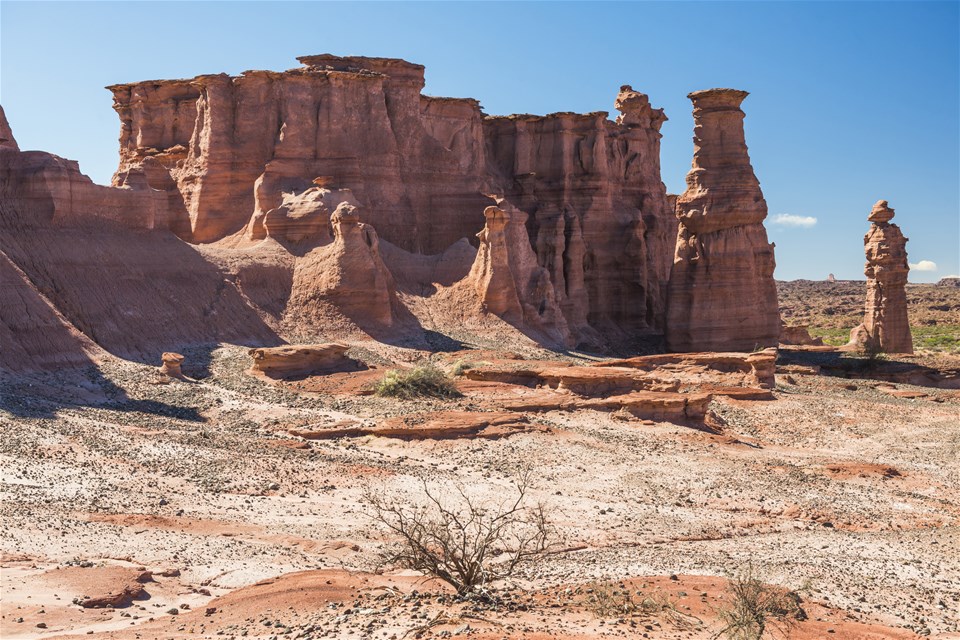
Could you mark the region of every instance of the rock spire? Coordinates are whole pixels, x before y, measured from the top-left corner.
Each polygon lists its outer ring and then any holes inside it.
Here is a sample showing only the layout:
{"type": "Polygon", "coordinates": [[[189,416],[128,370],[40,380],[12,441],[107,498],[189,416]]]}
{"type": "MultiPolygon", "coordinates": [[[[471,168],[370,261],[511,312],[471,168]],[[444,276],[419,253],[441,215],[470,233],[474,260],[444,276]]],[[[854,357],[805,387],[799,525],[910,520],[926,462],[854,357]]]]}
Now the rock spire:
{"type": "Polygon", "coordinates": [[[890,223],[895,213],[884,199],[875,204],[868,217],[872,224],[864,239],[866,259],[865,272],[867,279],[867,289],[864,322],[851,332],[851,344],[890,353],[914,353],[907,311],[906,286],[909,268],[905,246],[908,239],[902,233],[898,225],[890,223]]]}
{"type": "Polygon", "coordinates": [[[739,108],[748,92],[731,89],[711,89],[688,94],[694,105],[694,155],[692,168],[686,177],[687,189],[677,200],[676,214],[680,222],[673,265],[669,283],[666,325],[667,347],[673,351],[740,351],[777,345],[780,324],[774,272],[774,245],[768,242],[763,222],[767,214],[767,206],[750,162],[743,129],[744,112],[739,108]]]}

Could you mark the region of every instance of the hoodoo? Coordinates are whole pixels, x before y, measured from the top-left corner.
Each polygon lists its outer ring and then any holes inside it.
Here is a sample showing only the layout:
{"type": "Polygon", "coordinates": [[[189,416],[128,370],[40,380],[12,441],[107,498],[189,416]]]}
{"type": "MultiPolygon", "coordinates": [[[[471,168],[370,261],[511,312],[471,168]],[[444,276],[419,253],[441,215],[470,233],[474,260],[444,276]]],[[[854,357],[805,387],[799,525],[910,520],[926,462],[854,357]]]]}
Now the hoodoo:
{"type": "Polygon", "coordinates": [[[897,225],[889,222],[894,216],[894,211],[885,200],[879,200],[867,218],[872,224],[864,239],[866,259],[865,272],[867,279],[867,289],[864,322],[851,332],[851,344],[889,353],[913,353],[912,338],[909,325],[905,287],[909,270],[905,245],[908,240],[897,225]]]}
{"type": "Polygon", "coordinates": [[[565,320],[556,302],[548,271],[537,264],[537,256],[531,248],[526,228],[527,214],[503,203],[503,208],[491,206],[484,210],[486,225],[479,235],[480,247],[469,277],[485,310],[520,328],[530,328],[539,330],[561,344],[570,342],[570,337],[565,320]]]}
{"type": "Polygon", "coordinates": [[[748,92],[730,89],[712,89],[691,93],[695,125],[693,166],[686,178],[687,190],[678,197],[676,214],[680,222],[674,261],[669,283],[666,328],[667,347],[673,351],[741,351],[777,345],[780,325],[776,285],[774,279],[774,245],[769,243],[763,221],[767,215],[767,206],[750,162],[744,135],[742,103],[748,92]]]}

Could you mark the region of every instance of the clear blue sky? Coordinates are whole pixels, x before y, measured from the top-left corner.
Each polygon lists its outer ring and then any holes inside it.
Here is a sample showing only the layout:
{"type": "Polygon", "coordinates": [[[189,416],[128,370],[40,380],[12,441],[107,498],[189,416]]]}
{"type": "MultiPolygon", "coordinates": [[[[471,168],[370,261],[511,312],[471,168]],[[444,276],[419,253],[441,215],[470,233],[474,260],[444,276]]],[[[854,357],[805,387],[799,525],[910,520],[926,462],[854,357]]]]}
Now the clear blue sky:
{"type": "Polygon", "coordinates": [[[79,161],[84,172],[105,184],[116,166],[119,124],[104,85],[144,79],[189,77],[203,73],[295,68],[297,55],[323,53],[400,57],[426,65],[427,94],[478,98],[490,114],[609,110],[620,85],[631,83],[671,118],[663,127],[663,179],[671,192],[681,192],[691,158],[692,115],[687,92],[718,86],[748,89],[746,129],[752,160],[770,208],[768,232],[777,245],[778,279],[862,278],[865,217],[876,199],[888,199],[907,237],[910,262],[934,261],[937,271],[911,271],[912,282],[930,281],[960,272],[960,4],[956,2],[645,2],[484,3],[76,2],[20,2],[0,1],[0,97],[21,148],[46,150],[79,161]],[[771,221],[778,213],[817,219],[812,227],[776,225],[771,221]]]}

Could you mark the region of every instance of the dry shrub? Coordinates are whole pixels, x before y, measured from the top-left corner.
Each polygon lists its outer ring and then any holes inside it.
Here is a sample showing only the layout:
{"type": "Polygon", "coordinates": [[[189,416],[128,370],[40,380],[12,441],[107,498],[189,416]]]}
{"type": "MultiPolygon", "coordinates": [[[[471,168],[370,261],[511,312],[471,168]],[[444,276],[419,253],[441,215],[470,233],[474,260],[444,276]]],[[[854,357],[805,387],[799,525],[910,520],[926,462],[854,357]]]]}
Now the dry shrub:
{"type": "Polygon", "coordinates": [[[765,584],[756,576],[752,564],[730,579],[728,590],[733,599],[728,605],[718,611],[718,616],[724,627],[713,637],[718,638],[722,636],[732,640],[760,640],[765,637],[775,637],[777,633],[785,637],[798,620],[806,619],[806,614],[800,606],[801,599],[797,593],[775,586],[765,584]]]}
{"type": "Polygon", "coordinates": [[[593,581],[586,586],[588,595],[585,601],[586,608],[598,618],[605,619],[634,617],[649,618],[662,618],[670,622],[679,629],[693,629],[702,626],[702,621],[694,616],[680,612],[674,603],[665,594],[658,590],[648,594],[641,591],[633,592],[622,583],[607,581],[593,581]]]}
{"type": "Polygon", "coordinates": [[[436,491],[422,478],[422,492],[425,499],[418,503],[388,497],[371,489],[365,493],[364,500],[373,519],[383,525],[400,539],[386,549],[382,557],[384,563],[409,568],[440,579],[454,587],[461,596],[470,593],[485,595],[484,587],[491,582],[511,576],[520,565],[540,557],[546,551],[552,530],[543,504],[527,505],[531,474],[527,471],[512,483],[513,495],[495,503],[483,502],[471,496],[459,484],[449,491],[436,491]]]}
{"type": "Polygon", "coordinates": [[[382,379],[374,385],[373,390],[376,395],[401,399],[409,399],[421,397],[450,398],[456,398],[461,396],[454,383],[447,374],[432,364],[424,364],[409,370],[389,370],[382,379]]]}

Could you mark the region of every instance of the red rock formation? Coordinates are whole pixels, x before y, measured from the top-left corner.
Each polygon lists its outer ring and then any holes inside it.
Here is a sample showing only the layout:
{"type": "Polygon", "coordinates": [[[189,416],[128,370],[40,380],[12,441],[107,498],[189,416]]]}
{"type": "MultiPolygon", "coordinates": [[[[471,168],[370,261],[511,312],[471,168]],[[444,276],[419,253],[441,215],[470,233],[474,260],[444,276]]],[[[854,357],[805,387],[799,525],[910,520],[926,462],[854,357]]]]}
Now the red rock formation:
{"type": "Polygon", "coordinates": [[[378,235],[372,226],[361,222],[358,209],[347,202],[340,202],[331,218],[335,241],[314,249],[297,261],[293,277],[292,293],[286,311],[288,322],[301,328],[310,327],[322,329],[327,318],[321,314],[323,305],[329,305],[363,328],[383,328],[392,326],[398,316],[399,303],[393,278],[380,256],[378,235]]]}
{"type": "MultiPolygon", "coordinates": [[[[153,363],[163,349],[219,341],[269,345],[357,334],[358,328],[378,337],[426,340],[416,324],[442,331],[452,316],[480,334],[499,330],[504,324],[476,313],[483,306],[535,340],[566,345],[582,343],[616,347],[663,332],[672,243],[679,225],[659,174],[659,129],[665,117],[643,94],[623,86],[614,104],[620,113],[614,122],[606,114],[487,117],[475,100],[422,96],[424,67],[399,60],[321,55],[301,58],[304,67],[284,72],[250,71],[237,76],[205,75],[187,80],[151,81],[110,86],[121,122],[120,163],[111,188],[92,184],[73,162],[42,152],[20,152],[0,111],[0,250],[66,323],[112,353],[153,363]],[[380,254],[381,234],[387,262],[399,271],[392,274],[380,254]],[[483,214],[492,193],[500,206],[483,214]]],[[[725,152],[715,130],[738,132],[742,111],[707,105],[721,98],[704,98],[691,190],[680,199],[682,231],[675,274],[678,316],[695,318],[683,331],[712,340],[710,348],[732,348],[731,331],[752,349],[767,306],[742,321],[728,301],[763,294],[759,272],[773,269],[761,222],[765,209],[741,139],[725,152]],[[718,329],[710,327],[719,308],[718,329]]]]}
{"type": "Polygon", "coordinates": [[[864,239],[866,257],[865,274],[867,278],[867,291],[864,322],[851,332],[851,343],[876,349],[889,353],[913,353],[912,337],[908,318],[905,286],[907,282],[909,267],[905,246],[908,239],[904,237],[898,225],[889,223],[895,213],[885,200],[879,200],[867,218],[872,224],[864,239]]]}
{"type": "Polygon", "coordinates": [[[129,189],[114,189],[97,185],[80,172],[78,163],[46,152],[20,150],[5,116],[0,106],[0,197],[9,205],[4,214],[4,221],[30,226],[49,224],[63,226],[95,220],[111,222],[129,228],[150,229],[167,227],[165,196],[147,191],[136,192],[129,189]]]}
{"type": "Polygon", "coordinates": [[[485,209],[486,225],[479,235],[480,247],[468,278],[476,290],[484,310],[500,317],[519,328],[539,330],[560,344],[571,342],[566,322],[554,298],[554,291],[548,271],[537,264],[537,257],[530,244],[526,226],[527,215],[514,207],[501,202],[503,208],[491,206],[485,209]]]}
{"type": "Polygon", "coordinates": [[[7,120],[2,106],[0,106],[0,147],[10,148],[15,151],[19,151],[19,148],[13,134],[10,126],[7,120]]]}
{"type": "Polygon", "coordinates": [[[614,105],[622,114],[612,123],[605,112],[587,114],[559,113],[543,116],[521,115],[487,118],[484,124],[489,153],[488,164],[507,200],[531,215],[527,225],[539,264],[549,272],[555,288],[555,296],[573,333],[582,341],[598,341],[597,330],[608,338],[624,331],[632,336],[662,331],[666,283],[669,276],[670,253],[677,229],[660,175],[659,151],[660,127],[666,118],[661,109],[652,109],[646,96],[624,85],[614,105]]]}
{"type": "Polygon", "coordinates": [[[249,354],[253,360],[251,371],[272,378],[278,379],[358,370],[360,364],[346,355],[349,346],[335,343],[310,345],[287,345],[278,347],[250,349],[249,354]]]}
{"type": "Polygon", "coordinates": [[[399,248],[416,253],[439,254],[462,238],[473,238],[482,225],[487,192],[498,194],[531,216],[527,224],[538,264],[548,271],[560,309],[575,339],[599,343],[662,332],[666,285],[676,225],[660,176],[659,143],[663,112],[651,107],[646,96],[624,86],[615,104],[622,113],[615,123],[605,113],[487,118],[475,100],[422,96],[424,67],[394,59],[321,55],[298,58],[305,67],[280,73],[253,70],[238,77],[207,75],[190,80],[154,81],[110,86],[121,121],[121,161],[113,183],[166,192],[172,229],[192,242],[214,242],[247,226],[253,239],[265,237],[261,224],[268,211],[284,207],[284,194],[305,192],[315,176],[327,176],[326,187],[350,189],[380,236],[399,248]]]}
{"type": "Polygon", "coordinates": [[[333,190],[321,187],[312,187],[300,193],[283,193],[281,201],[277,206],[264,210],[265,204],[258,197],[257,210],[249,222],[245,235],[248,240],[260,240],[270,237],[282,243],[295,243],[312,242],[317,244],[329,242],[331,238],[330,222],[333,212],[340,203],[346,202],[357,207],[357,202],[349,190],[333,190]]]}
{"type": "Polygon", "coordinates": [[[776,286],[773,278],[774,254],[762,223],[767,214],[766,204],[750,163],[744,138],[743,123],[744,113],[738,108],[748,93],[730,89],[714,89],[692,93],[695,125],[693,167],[686,177],[687,189],[677,200],[677,214],[680,224],[673,267],[670,278],[666,322],[667,347],[673,351],[749,351],[757,347],[776,346],[780,327],[776,286]]]}
{"type": "Polygon", "coordinates": [[[25,370],[91,363],[93,354],[102,354],[101,347],[114,354],[154,363],[163,349],[171,345],[226,341],[274,344],[280,341],[222,272],[195,249],[166,231],[166,195],[154,191],[98,186],[80,172],[76,162],[38,151],[20,152],[12,137],[0,146],[0,262],[5,285],[0,296],[3,367],[25,370]]]}
{"type": "MultiPolygon", "coordinates": [[[[285,72],[249,71],[238,77],[207,75],[188,80],[144,82],[110,86],[121,121],[121,163],[113,182],[124,185],[132,174],[145,173],[151,186],[183,197],[177,217],[186,223],[178,232],[195,242],[210,242],[241,229],[254,210],[254,183],[260,180],[273,187],[277,200],[282,190],[303,191],[315,176],[330,176],[333,185],[352,189],[371,217],[367,220],[405,249],[433,253],[476,231],[476,216],[482,208],[482,139],[469,141],[474,158],[472,170],[460,149],[448,149],[427,133],[426,121],[442,118],[450,109],[433,107],[422,117],[420,89],[424,86],[423,67],[400,60],[322,55],[299,58],[305,67],[285,72]],[[448,213],[440,218],[434,212],[440,207],[448,213]],[[156,166],[167,167],[166,176],[156,166]]],[[[479,132],[480,110],[474,101],[472,112],[462,114],[479,132]]]]}
{"type": "Polygon", "coordinates": [[[161,366],[159,369],[160,373],[169,377],[180,379],[184,377],[181,368],[183,362],[185,358],[182,354],[171,352],[164,352],[161,357],[161,366]]]}
{"type": "Polygon", "coordinates": [[[26,274],[11,261],[4,252],[0,252],[0,343],[0,368],[11,371],[56,370],[60,368],[89,364],[101,353],[100,348],[59,312],[54,304],[35,287],[26,274]]]}
{"type": "Polygon", "coordinates": [[[807,326],[789,326],[782,324],[779,343],[785,345],[823,346],[823,339],[819,337],[814,338],[809,334],[809,330],[807,326]]]}
{"type": "Polygon", "coordinates": [[[610,360],[593,365],[597,367],[628,367],[656,373],[660,376],[674,376],[683,383],[700,382],[708,382],[725,386],[757,386],[769,389],[774,388],[777,353],[774,348],[750,353],[698,353],[664,354],[634,357],[622,360],[610,360]]]}

